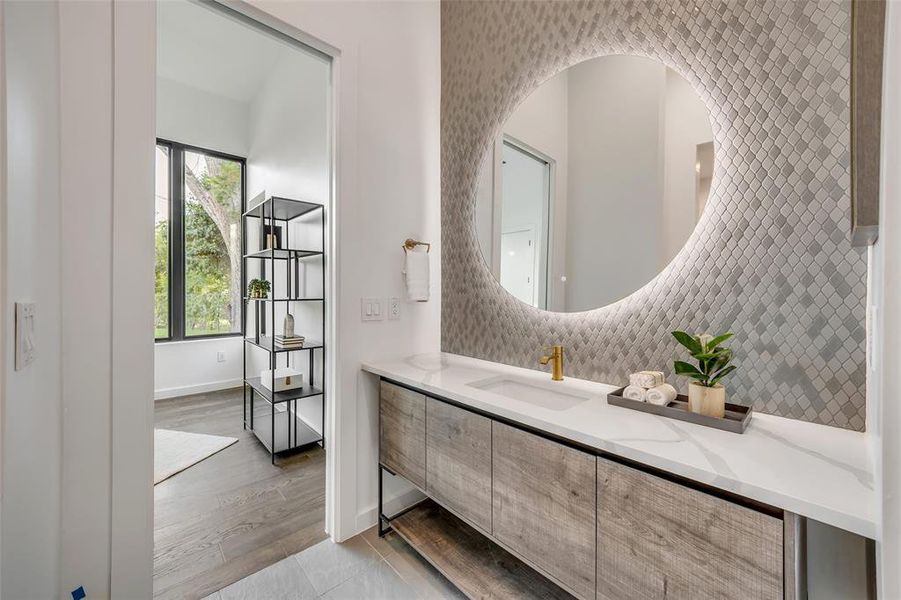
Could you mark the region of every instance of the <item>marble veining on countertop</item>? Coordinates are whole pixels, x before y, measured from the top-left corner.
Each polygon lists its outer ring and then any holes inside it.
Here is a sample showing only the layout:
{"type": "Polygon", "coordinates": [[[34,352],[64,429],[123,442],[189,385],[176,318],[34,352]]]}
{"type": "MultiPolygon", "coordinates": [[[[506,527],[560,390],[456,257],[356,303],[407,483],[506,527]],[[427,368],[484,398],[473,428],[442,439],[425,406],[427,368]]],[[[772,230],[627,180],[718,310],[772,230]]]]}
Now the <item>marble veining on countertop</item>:
{"type": "Polygon", "coordinates": [[[756,412],[745,434],[736,434],[606,404],[606,394],[620,387],[566,377],[560,384],[562,391],[571,390],[592,398],[567,410],[553,410],[468,385],[495,376],[504,375],[545,385],[550,379],[550,374],[447,353],[432,353],[363,363],[363,370],[543,431],[631,460],[750,498],[874,539],[877,527],[874,475],[865,434],[756,412]]]}

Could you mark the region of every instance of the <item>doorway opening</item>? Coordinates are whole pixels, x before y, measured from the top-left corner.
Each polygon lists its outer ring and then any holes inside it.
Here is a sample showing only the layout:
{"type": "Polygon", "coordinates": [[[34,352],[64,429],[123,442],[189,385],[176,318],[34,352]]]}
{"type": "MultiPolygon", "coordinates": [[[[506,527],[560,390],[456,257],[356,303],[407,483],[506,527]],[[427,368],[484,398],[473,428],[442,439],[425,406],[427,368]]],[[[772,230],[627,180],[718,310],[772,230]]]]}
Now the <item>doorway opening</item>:
{"type": "Polygon", "coordinates": [[[216,3],[174,0],[157,4],[157,58],[155,224],[155,382],[154,597],[204,597],[326,538],[326,423],[330,361],[330,209],[332,205],[332,59],[320,51],[216,3]]]}
{"type": "Polygon", "coordinates": [[[502,147],[502,203],[500,209],[500,280],[503,286],[522,302],[545,310],[548,305],[548,266],[551,260],[550,240],[552,204],[551,186],[552,168],[551,159],[505,135],[502,147]]]}

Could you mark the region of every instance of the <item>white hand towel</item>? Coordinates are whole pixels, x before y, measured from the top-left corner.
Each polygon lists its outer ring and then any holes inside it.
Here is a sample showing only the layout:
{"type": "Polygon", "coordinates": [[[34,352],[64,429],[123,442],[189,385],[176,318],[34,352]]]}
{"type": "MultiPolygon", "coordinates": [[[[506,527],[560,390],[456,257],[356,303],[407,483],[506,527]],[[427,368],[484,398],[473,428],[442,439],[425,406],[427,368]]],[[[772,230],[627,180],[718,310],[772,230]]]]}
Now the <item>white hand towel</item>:
{"type": "Polygon", "coordinates": [[[623,396],[628,399],[644,402],[646,399],[647,390],[640,386],[630,385],[625,388],[623,392],[623,396]]]}
{"type": "Polygon", "coordinates": [[[646,401],[652,404],[663,406],[665,406],[677,398],[677,390],[671,385],[665,383],[647,390],[646,397],[646,401]]]}
{"type": "Polygon", "coordinates": [[[415,301],[424,302],[429,300],[430,290],[430,271],[429,254],[427,251],[414,249],[406,251],[405,266],[404,271],[407,294],[409,299],[415,301]]]}
{"type": "Polygon", "coordinates": [[[630,385],[638,386],[647,389],[655,387],[664,383],[664,373],[657,371],[641,371],[641,372],[630,374],[630,385]]]}

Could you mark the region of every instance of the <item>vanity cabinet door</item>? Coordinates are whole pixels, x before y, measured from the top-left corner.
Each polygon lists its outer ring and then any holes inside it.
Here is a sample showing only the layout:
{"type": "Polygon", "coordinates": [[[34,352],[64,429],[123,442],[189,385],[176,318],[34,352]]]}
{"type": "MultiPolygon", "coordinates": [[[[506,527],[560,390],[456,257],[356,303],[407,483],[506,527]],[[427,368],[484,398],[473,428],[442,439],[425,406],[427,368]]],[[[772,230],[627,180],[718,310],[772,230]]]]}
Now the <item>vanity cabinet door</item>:
{"type": "Polygon", "coordinates": [[[549,440],[493,421],[493,535],[496,540],[579,598],[595,598],[596,538],[596,474],[595,457],[549,440]]]}
{"type": "Polygon", "coordinates": [[[491,420],[487,418],[438,400],[426,398],[426,451],[427,493],[441,504],[486,533],[491,533],[491,420]]]}
{"type": "Polygon", "coordinates": [[[779,519],[643,472],[598,457],[597,599],[602,600],[688,599],[711,598],[753,600],[783,598],[783,522],[779,519]]]}
{"type": "Polygon", "coordinates": [[[425,458],[425,396],[382,380],[380,384],[380,463],[424,490],[426,485],[425,458]]]}

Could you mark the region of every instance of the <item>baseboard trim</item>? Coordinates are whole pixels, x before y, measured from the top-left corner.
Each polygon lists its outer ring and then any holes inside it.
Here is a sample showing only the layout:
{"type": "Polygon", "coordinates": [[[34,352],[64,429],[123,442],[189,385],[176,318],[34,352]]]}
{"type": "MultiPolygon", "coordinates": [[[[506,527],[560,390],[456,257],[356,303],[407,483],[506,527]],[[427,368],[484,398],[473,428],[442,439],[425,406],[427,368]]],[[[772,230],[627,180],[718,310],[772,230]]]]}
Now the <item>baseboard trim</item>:
{"type": "MultiPolygon", "coordinates": [[[[384,508],[386,515],[390,516],[423,500],[426,496],[420,491],[414,488],[407,491],[393,498],[384,498],[385,504],[384,508]]],[[[347,536],[346,540],[376,525],[378,512],[377,505],[358,513],[356,520],[355,532],[347,536]]]]}
{"type": "Polygon", "coordinates": [[[240,378],[185,386],[154,390],[154,400],[160,400],[189,395],[235,388],[242,386],[242,380],[240,378]]]}

